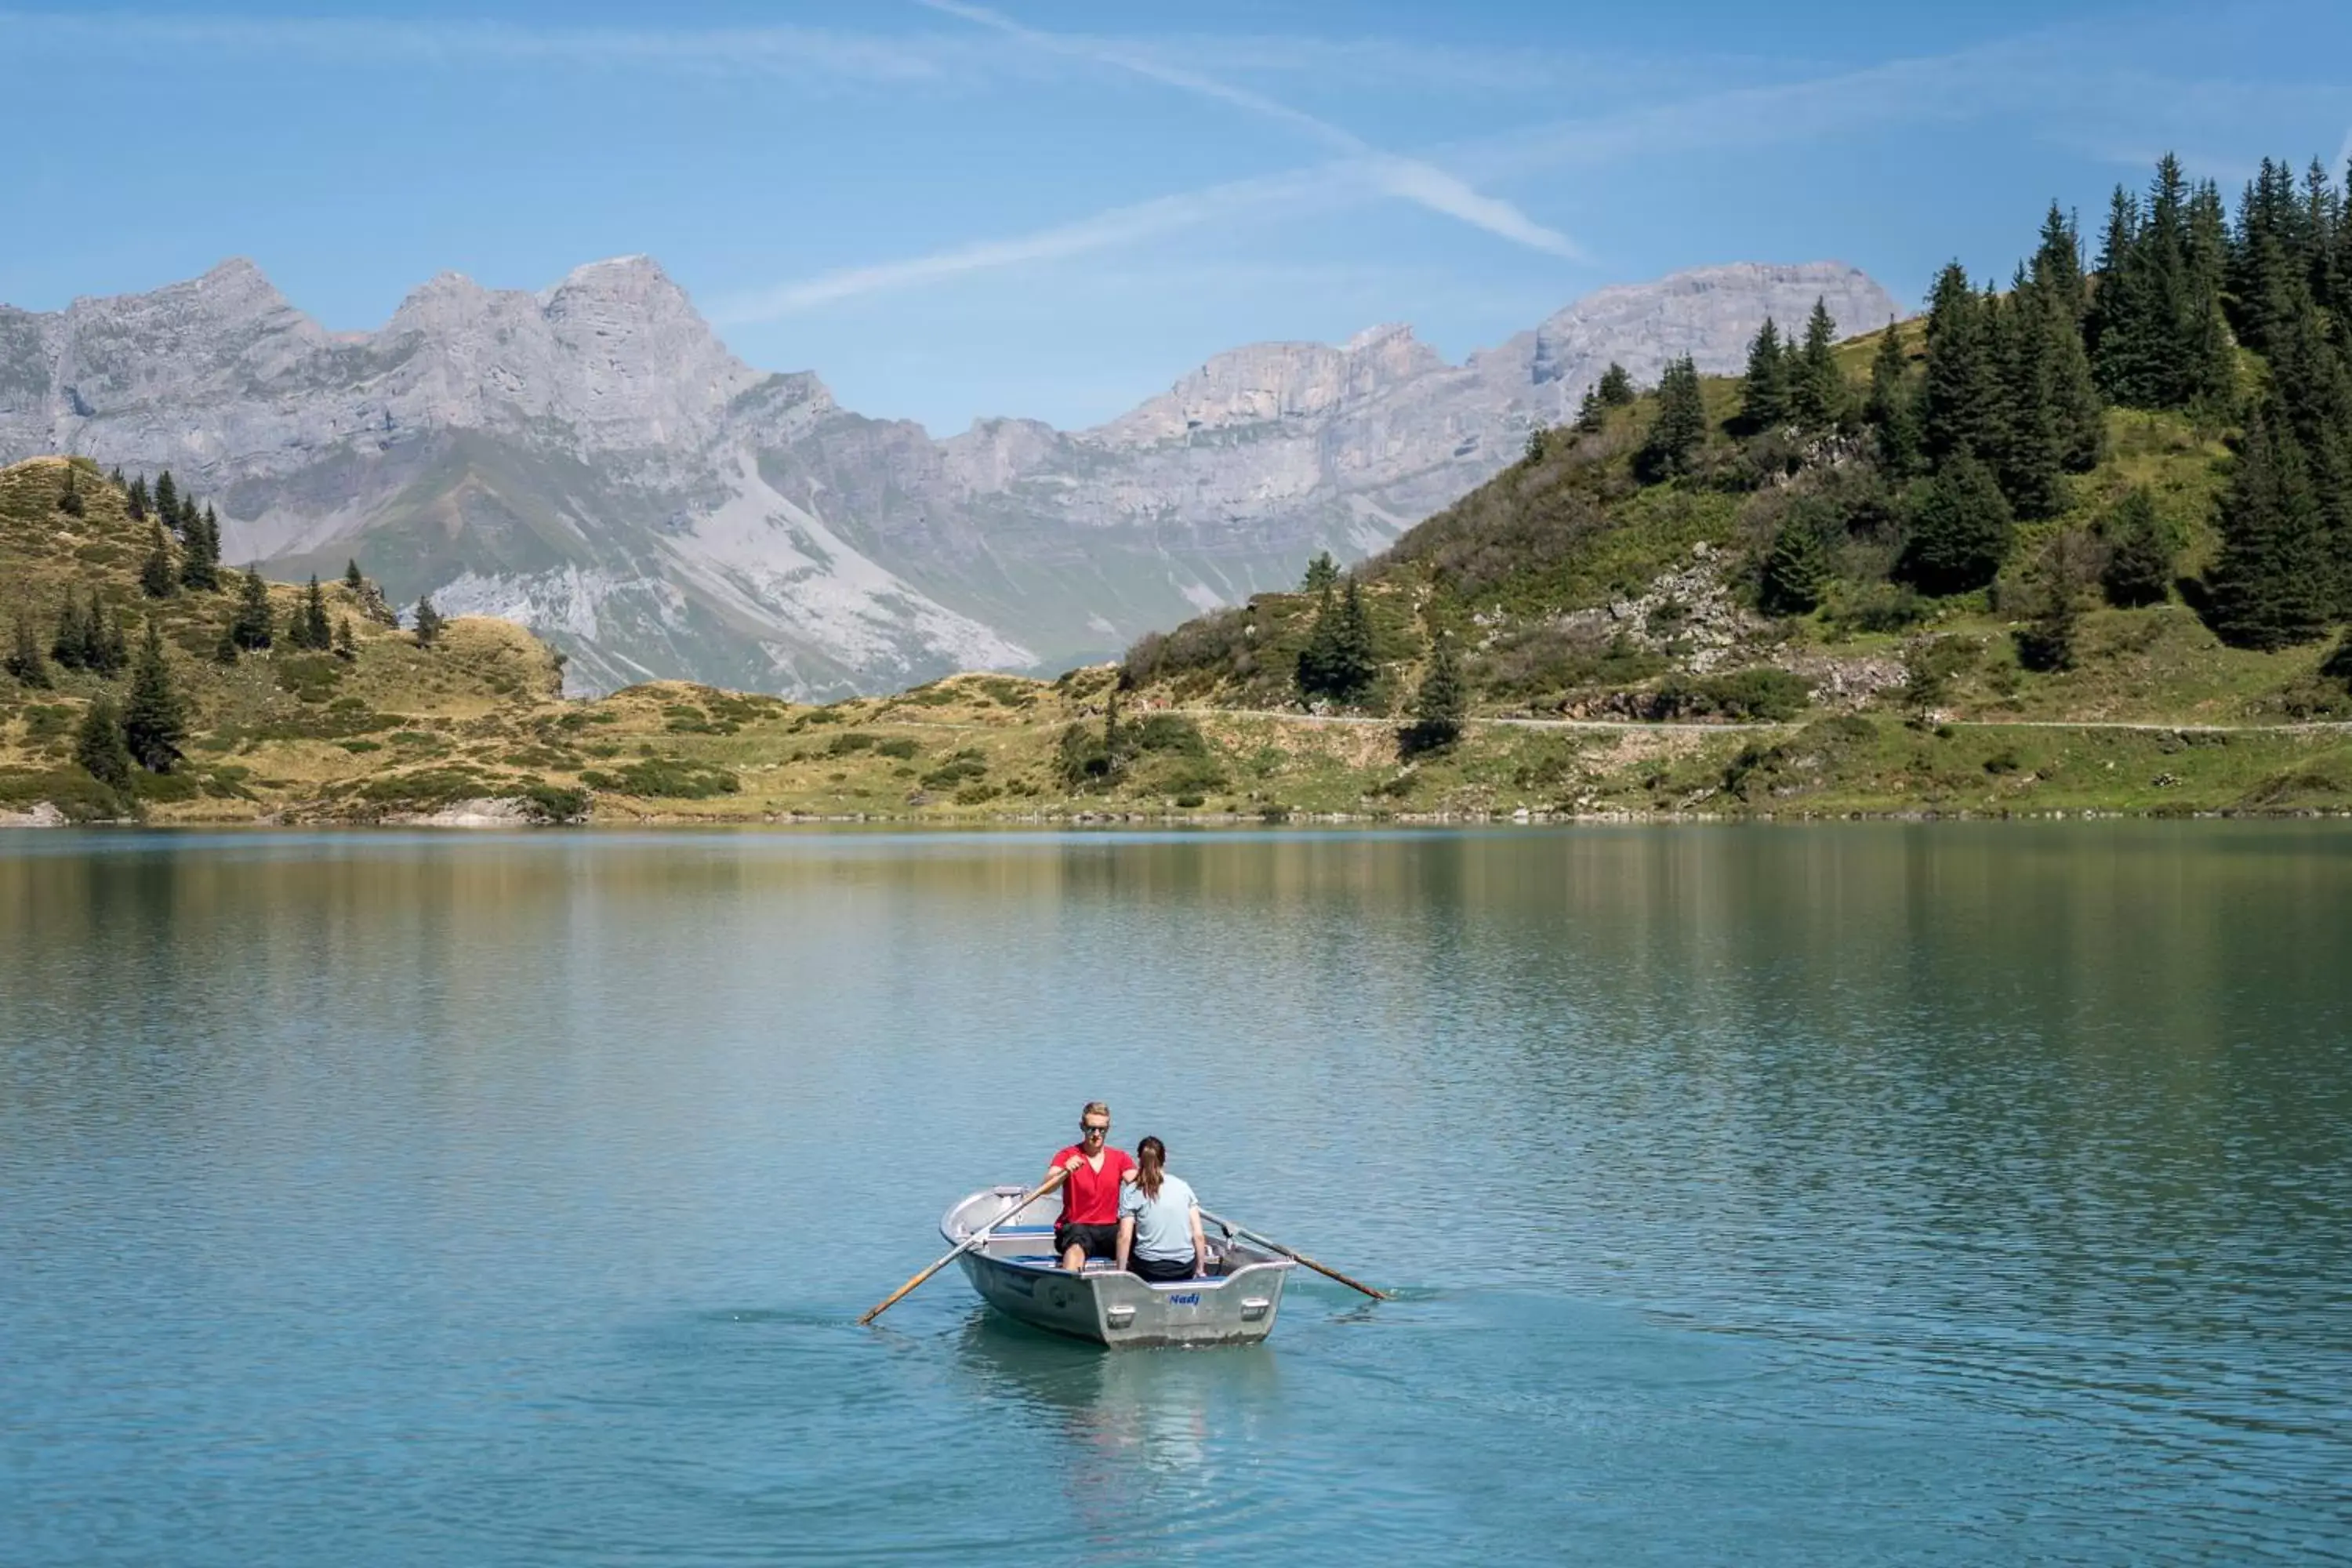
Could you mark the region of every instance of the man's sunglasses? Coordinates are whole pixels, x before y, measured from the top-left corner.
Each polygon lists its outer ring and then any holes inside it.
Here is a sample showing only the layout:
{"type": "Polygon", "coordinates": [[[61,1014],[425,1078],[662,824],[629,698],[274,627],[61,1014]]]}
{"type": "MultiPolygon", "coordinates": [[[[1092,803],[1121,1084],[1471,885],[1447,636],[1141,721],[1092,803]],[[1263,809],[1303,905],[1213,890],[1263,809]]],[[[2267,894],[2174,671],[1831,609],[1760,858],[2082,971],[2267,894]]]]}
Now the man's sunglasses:
{"type": "Polygon", "coordinates": [[[1097,1125],[1082,1123],[1081,1132],[1087,1135],[1107,1135],[1108,1129],[1108,1124],[1097,1125]]]}

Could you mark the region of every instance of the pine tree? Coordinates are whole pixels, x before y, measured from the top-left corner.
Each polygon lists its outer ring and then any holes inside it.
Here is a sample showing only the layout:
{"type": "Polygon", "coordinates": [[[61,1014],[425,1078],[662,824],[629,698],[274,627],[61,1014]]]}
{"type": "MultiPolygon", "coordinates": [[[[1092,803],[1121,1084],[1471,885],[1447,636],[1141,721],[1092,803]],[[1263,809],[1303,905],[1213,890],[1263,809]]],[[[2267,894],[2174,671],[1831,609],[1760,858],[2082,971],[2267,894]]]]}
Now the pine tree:
{"type": "Polygon", "coordinates": [[[101,695],[89,703],[76,731],[74,760],[102,784],[116,793],[129,789],[133,765],[116,704],[110,697],[101,695]]]}
{"type": "Polygon", "coordinates": [[[1645,440],[1635,458],[1635,470],[1644,480],[1653,482],[1687,472],[1706,441],[1707,424],[1703,391],[1693,360],[1686,354],[1668,363],[1660,380],[1657,408],[1645,440]]]}
{"type": "Polygon", "coordinates": [[[179,746],[186,732],[185,706],[173,683],[155,622],[152,615],[148,619],[121,721],[123,738],[137,764],[155,773],[168,773],[183,755],[179,746]]]}
{"type": "Polygon", "coordinates": [[[1889,474],[1898,478],[1909,474],[1919,460],[1921,443],[1914,396],[1908,379],[1906,360],[1895,322],[1891,319],[1874,355],[1864,419],[1876,431],[1880,460],[1889,474]]]}
{"type": "Polygon", "coordinates": [[[1587,434],[1598,433],[1605,428],[1609,407],[1601,401],[1597,385],[1586,389],[1580,401],[1573,426],[1577,431],[1587,434]]]}
{"type": "Polygon", "coordinates": [[[2062,428],[2055,382],[2053,316],[2021,270],[2008,301],[1986,300],[1987,318],[2001,375],[2002,416],[1995,458],[2001,489],[2018,516],[2033,519],[2053,516],[2064,507],[2063,479],[2066,432],[2062,428]]]}
{"type": "Polygon", "coordinates": [[[1328,551],[1322,551],[1309,561],[1302,580],[1301,593],[1327,595],[1339,580],[1339,570],[1328,551]]]}
{"type": "Polygon", "coordinates": [[[321,584],[315,574],[310,578],[302,605],[289,630],[289,640],[295,647],[313,651],[326,651],[331,646],[332,631],[327,614],[321,584]]]}
{"type": "Polygon", "coordinates": [[[1845,382],[1833,356],[1837,330],[1822,297],[1817,297],[1790,376],[1790,410],[1797,422],[1810,433],[1832,431],[1845,416],[1847,399],[1845,382]]]}
{"type": "Polygon", "coordinates": [[[1448,748],[1459,741],[1468,704],[1468,690],[1451,637],[1442,631],[1433,640],[1430,659],[1415,693],[1412,722],[1401,738],[1407,755],[1448,748]]]}
{"type": "Polygon", "coordinates": [[[243,574],[239,601],[229,627],[229,639],[238,650],[256,651],[271,647],[274,638],[274,619],[266,584],[256,566],[249,566],[243,574]]]}
{"type": "Polygon", "coordinates": [[[1294,679],[1302,699],[1308,701],[1328,694],[1333,687],[1337,656],[1338,623],[1332,584],[1327,580],[1318,587],[1318,604],[1305,643],[1297,658],[1294,679]]]}
{"type": "Polygon", "coordinates": [[[2168,596],[2173,574],[2172,548],[2147,489],[2135,488],[2102,518],[2098,529],[2109,553],[2101,575],[2101,585],[2110,604],[2127,608],[2163,603],[2168,596]]]}
{"type": "Polygon", "coordinates": [[[92,660],[90,634],[79,599],[70,584],[65,591],[50,650],[51,656],[60,667],[69,669],[82,669],[89,667],[92,660]]]}
{"type": "Polygon", "coordinates": [[[1775,429],[1788,423],[1790,416],[1790,366],[1775,322],[1769,315],[1749,345],[1742,392],[1741,427],[1751,434],[1775,429]]]}
{"type": "Polygon", "coordinates": [[[1595,388],[1602,405],[1612,408],[1630,405],[1636,400],[1637,393],[1630,374],[1622,364],[1612,361],[1607,365],[1595,388]]]}
{"type": "Polygon", "coordinates": [[[1792,506],[1775,532],[1762,567],[1759,603],[1768,615],[1785,616],[1804,615],[1819,606],[1835,575],[1836,563],[1834,531],[1840,528],[1839,520],[1826,504],[1811,500],[1792,506]]]}
{"type": "Polygon", "coordinates": [[[155,511],[165,526],[177,530],[180,526],[179,498],[176,485],[168,469],[159,472],[154,484],[153,496],[155,511]]]}
{"type": "Polygon", "coordinates": [[[2207,578],[2216,635],[2237,646],[2272,650],[2315,639],[2325,628],[2328,610],[2321,512],[2310,486],[2301,447],[2268,400],[2250,418],[2229,489],[2218,505],[2216,520],[2221,549],[2207,578]]]}
{"type": "Polygon", "coordinates": [[[347,560],[347,568],[343,579],[344,587],[354,595],[362,595],[365,586],[365,579],[357,564],[355,558],[347,560]]]}
{"type": "Polygon", "coordinates": [[[140,579],[142,592],[151,598],[169,597],[178,584],[179,574],[175,569],[165,533],[160,521],[151,521],[148,549],[141,566],[140,579]]]}
{"type": "Polygon", "coordinates": [[[349,662],[355,660],[357,651],[351,618],[347,616],[338,617],[332,650],[338,658],[349,662]]]}
{"type": "Polygon", "coordinates": [[[98,656],[97,671],[110,678],[119,674],[129,665],[129,656],[126,637],[121,618],[109,616],[93,590],[91,628],[93,645],[98,656]]]}
{"type": "Polygon", "coordinates": [[[2046,216],[2030,277],[2049,375],[2053,415],[2059,432],[2063,466],[2070,472],[2086,472],[2096,467],[2105,453],[2105,411],[2083,335],[2089,298],[2074,225],[2053,204],[2046,216]]]}
{"type": "Polygon", "coordinates": [[[1368,608],[1363,600],[1360,583],[1352,576],[1346,581],[1339,595],[1338,622],[1332,669],[1333,694],[1344,700],[1354,700],[1368,692],[1379,674],[1368,608]]]}
{"type": "Polygon", "coordinates": [[[1898,564],[1905,578],[1927,593],[1949,595],[1985,586],[1993,580],[2006,556],[2012,531],[2011,511],[1991,471],[1964,450],[1954,454],[1922,489],[1911,509],[1908,542],[1898,564]]]}
{"type": "Polygon", "coordinates": [[[85,503],[79,488],[78,467],[69,458],[67,463],[63,484],[57,504],[58,510],[65,514],[78,518],[85,515],[85,503]]]}
{"type": "Polygon", "coordinates": [[[2078,230],[2073,216],[2063,212],[2053,200],[2045,216],[2031,271],[2032,281],[2059,316],[2078,332],[2088,310],[2088,283],[2084,272],[2078,230]]]}
{"type": "Polygon", "coordinates": [[[131,479],[126,492],[126,510],[133,521],[145,521],[150,515],[147,485],[143,475],[131,479]]]}
{"type": "Polygon", "coordinates": [[[1951,262],[1939,273],[1931,299],[1927,329],[1927,365],[1920,406],[1923,450],[1938,465],[1957,454],[1987,458],[1999,447],[2001,418],[1999,372],[1983,296],[1979,294],[1958,262],[1951,262]]]}
{"type": "Polygon", "coordinates": [[[183,557],[181,580],[185,586],[198,592],[214,592],[219,587],[218,569],[220,555],[220,542],[217,518],[208,504],[187,530],[187,545],[183,557]]]}
{"type": "Polygon", "coordinates": [[[8,674],[26,688],[47,689],[54,684],[32,621],[26,614],[19,613],[14,622],[12,645],[5,662],[8,674]]]}
{"type": "Polygon", "coordinates": [[[428,595],[419,598],[415,614],[414,630],[417,646],[428,649],[436,644],[445,626],[445,619],[433,605],[428,595]]]}

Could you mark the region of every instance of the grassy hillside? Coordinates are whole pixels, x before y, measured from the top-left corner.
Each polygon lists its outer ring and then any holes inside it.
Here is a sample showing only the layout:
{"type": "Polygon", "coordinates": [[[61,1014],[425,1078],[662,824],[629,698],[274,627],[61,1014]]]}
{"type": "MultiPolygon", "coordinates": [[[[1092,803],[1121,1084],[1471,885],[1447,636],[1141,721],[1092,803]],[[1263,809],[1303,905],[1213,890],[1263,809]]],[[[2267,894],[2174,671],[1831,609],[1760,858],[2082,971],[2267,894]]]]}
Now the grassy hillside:
{"type": "MultiPolygon", "coordinates": [[[[1165,644],[1179,650],[1213,626],[1231,649],[1189,665],[1172,655],[1140,679],[1098,666],[1049,682],[963,675],[896,695],[817,707],[677,683],[648,683],[593,702],[561,698],[559,658],[520,629],[486,618],[452,620],[433,647],[377,621],[337,582],[324,590],[332,618],[352,624],[352,658],[273,648],[222,664],[217,650],[238,586],[150,599],[139,584],[147,535],[94,469],[80,473],[83,516],[58,510],[65,464],[43,458],[0,471],[0,649],[23,616],[48,641],[67,593],[96,592],[132,640],[152,615],[191,713],[184,762],[115,797],[74,763],[74,731],[93,698],[121,698],[125,680],[49,667],[46,689],[0,676],[0,814],[51,803],[71,817],[194,822],[433,820],[436,814],[608,821],[856,819],[1424,817],[1560,814],[2328,810],[2352,805],[2352,739],[2329,728],[2198,730],[2184,723],[2263,723],[2314,677],[2316,650],[2271,656],[2220,650],[2184,605],[2093,614],[2077,669],[2055,677],[2017,671],[1997,612],[1956,604],[1907,634],[1839,629],[1825,620],[1744,641],[1710,679],[1756,658],[1902,668],[1903,642],[1929,637],[1950,672],[1944,711],[1925,721],[1885,687],[1759,726],[1559,717],[1669,686],[1690,658],[1660,626],[1582,665],[1503,665],[1513,637],[1549,611],[1652,595],[1658,575],[1738,556],[1739,505],[1715,495],[1631,487],[1616,465],[1626,437],[1614,426],[1506,474],[1368,573],[1386,681],[1376,710],[1314,715],[1298,709],[1283,671],[1304,635],[1305,599],[1280,595],[1180,629],[1165,644]],[[1428,622],[1445,617],[1492,642],[1479,653],[1480,708],[1460,745],[1406,760],[1393,720],[1418,674],[1428,622]],[[1475,604],[1445,595],[1430,563],[1436,544],[1475,552],[1524,521],[1508,495],[1552,499],[1561,547],[1496,573],[1475,604]],[[2027,722],[2083,718],[2165,720],[2150,729],[2041,728],[2027,722]]],[[[2217,449],[2189,440],[2167,460],[2207,484],[2217,449]]],[[[301,587],[270,585],[281,626],[302,601],[301,587]]]]}

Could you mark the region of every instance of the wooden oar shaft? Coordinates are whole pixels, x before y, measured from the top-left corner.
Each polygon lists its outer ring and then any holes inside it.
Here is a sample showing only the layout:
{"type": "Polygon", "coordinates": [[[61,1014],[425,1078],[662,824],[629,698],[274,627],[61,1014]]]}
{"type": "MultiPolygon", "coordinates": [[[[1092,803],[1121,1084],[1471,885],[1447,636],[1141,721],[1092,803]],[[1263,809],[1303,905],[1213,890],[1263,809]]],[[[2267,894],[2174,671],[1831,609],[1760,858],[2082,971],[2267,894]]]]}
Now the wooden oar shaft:
{"type": "Polygon", "coordinates": [[[945,1255],[910,1279],[897,1290],[856,1320],[860,1327],[869,1323],[963,1253],[984,1240],[1000,1226],[1037,1200],[1056,1189],[1069,1173],[1066,1171],[1055,1171],[1046,1181],[1026,1194],[995,1220],[977,1230],[945,1255]]]}
{"type": "Polygon", "coordinates": [[[1279,1242],[1202,1208],[1199,1211],[1202,1218],[1219,1226],[1234,1236],[1247,1237],[1314,1270],[1376,1300],[1391,1300],[1389,1293],[1370,1287],[1279,1242]]]}

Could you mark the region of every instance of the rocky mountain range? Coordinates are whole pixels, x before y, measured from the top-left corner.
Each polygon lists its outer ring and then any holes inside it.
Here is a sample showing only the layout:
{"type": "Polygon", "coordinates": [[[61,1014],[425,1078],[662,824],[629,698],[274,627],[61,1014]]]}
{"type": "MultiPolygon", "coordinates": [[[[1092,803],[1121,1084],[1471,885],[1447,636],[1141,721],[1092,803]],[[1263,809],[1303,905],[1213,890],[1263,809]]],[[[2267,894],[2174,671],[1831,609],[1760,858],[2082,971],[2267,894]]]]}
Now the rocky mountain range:
{"type": "Polygon", "coordinates": [[[1645,382],[1685,352],[1706,371],[1734,372],[1764,317],[1801,323],[1817,296],[1853,331],[1902,313],[1885,289],[1847,266],[1735,264],[1595,292],[1507,342],[1451,365],[1403,326],[1375,327],[1340,345],[1265,342],[1217,355],[1160,395],[1097,428],[1066,433],[1031,419],[985,419],[950,438],[840,408],[814,374],[759,373],[735,359],[654,261],[632,257],[583,266],[544,292],[494,291],[448,273],[415,290],[377,332],[332,334],[296,310],[245,260],[144,295],[83,300],[48,314],[0,307],[0,461],[70,451],[137,473],[168,468],[224,517],[230,560],[268,562],[274,574],[335,574],[353,555],[403,603],[428,590],[446,612],[498,614],[528,625],[566,652],[572,688],[597,691],[662,675],[809,698],[896,688],[961,668],[1048,669],[1115,650],[1143,631],[1293,580],[1314,551],[1361,557],[1516,459],[1530,428],[1561,421],[1612,358],[1645,382]]]}

